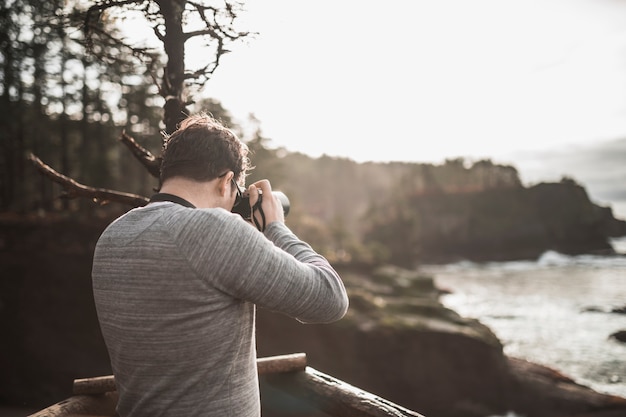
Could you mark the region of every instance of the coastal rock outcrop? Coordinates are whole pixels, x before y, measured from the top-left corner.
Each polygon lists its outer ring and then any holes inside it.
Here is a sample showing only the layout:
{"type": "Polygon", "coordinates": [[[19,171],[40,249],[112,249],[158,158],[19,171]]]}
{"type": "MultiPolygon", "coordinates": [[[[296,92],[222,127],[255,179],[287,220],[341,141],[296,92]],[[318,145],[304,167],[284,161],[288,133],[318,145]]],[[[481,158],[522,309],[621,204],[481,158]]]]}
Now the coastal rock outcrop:
{"type": "Polygon", "coordinates": [[[626,221],[615,219],[610,208],[601,207],[591,202],[585,189],[573,181],[567,180],[557,183],[542,183],[529,187],[496,188],[474,192],[438,193],[411,196],[402,202],[401,216],[389,215],[369,231],[368,239],[393,249],[389,259],[393,264],[411,267],[417,263],[442,263],[461,260],[484,261],[500,261],[538,258],[547,251],[554,251],[565,254],[614,254],[609,238],[626,235],[626,221]]]}
{"type": "Polygon", "coordinates": [[[617,314],[626,314],[626,306],[621,306],[623,307],[615,307],[611,309],[611,312],[617,314]]]}
{"type": "Polygon", "coordinates": [[[610,335],[611,338],[616,340],[617,341],[622,343],[626,343],[626,330],[621,330],[616,332],[615,332],[610,335]]]}
{"type": "MultiPolygon", "coordinates": [[[[490,329],[476,320],[462,317],[441,305],[438,298],[442,291],[433,285],[433,280],[404,269],[385,267],[374,271],[342,270],[351,299],[351,307],[345,319],[331,325],[304,325],[278,314],[259,309],[257,334],[259,357],[305,351],[310,366],[429,417],[468,417],[505,414],[513,410],[528,417],[561,416],[614,417],[626,415],[626,399],[599,394],[547,368],[504,356],[501,344],[490,329]]],[[[111,374],[105,346],[99,331],[91,290],[91,259],[95,241],[109,220],[92,217],[80,223],[69,217],[41,220],[0,220],[0,263],[4,267],[0,282],[0,324],[4,341],[0,345],[0,404],[42,408],[71,396],[73,379],[111,374]]]]}
{"type": "Polygon", "coordinates": [[[261,356],[293,352],[306,352],[311,366],[427,416],[448,417],[483,417],[489,415],[503,415],[510,411],[529,417],[578,416],[626,416],[626,399],[598,393],[573,381],[555,370],[519,359],[505,356],[500,342],[490,329],[474,319],[465,318],[446,308],[437,300],[441,291],[434,286],[432,278],[421,276],[415,272],[391,267],[386,267],[370,273],[342,271],[351,299],[351,307],[346,319],[331,325],[301,325],[288,318],[266,311],[258,311],[258,349],[261,356]]]}

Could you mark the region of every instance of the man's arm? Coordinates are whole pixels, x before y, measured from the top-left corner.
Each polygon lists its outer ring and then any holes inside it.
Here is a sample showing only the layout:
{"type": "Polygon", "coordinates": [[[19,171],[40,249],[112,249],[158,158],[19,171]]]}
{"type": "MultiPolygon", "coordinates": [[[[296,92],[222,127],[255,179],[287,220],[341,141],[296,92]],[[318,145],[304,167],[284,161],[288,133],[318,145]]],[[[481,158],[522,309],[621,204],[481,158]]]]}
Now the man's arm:
{"type": "Polygon", "coordinates": [[[189,250],[185,250],[189,261],[200,276],[206,277],[210,284],[236,298],[252,302],[262,307],[285,314],[306,323],[323,323],[336,321],[344,316],[348,307],[348,299],[342,280],[326,259],[317,253],[307,244],[299,239],[281,221],[269,224],[264,234],[258,232],[238,216],[226,212],[218,213],[219,221],[208,221],[205,213],[195,212],[193,222],[185,227],[193,232],[194,240],[186,236],[184,244],[189,250]]]}

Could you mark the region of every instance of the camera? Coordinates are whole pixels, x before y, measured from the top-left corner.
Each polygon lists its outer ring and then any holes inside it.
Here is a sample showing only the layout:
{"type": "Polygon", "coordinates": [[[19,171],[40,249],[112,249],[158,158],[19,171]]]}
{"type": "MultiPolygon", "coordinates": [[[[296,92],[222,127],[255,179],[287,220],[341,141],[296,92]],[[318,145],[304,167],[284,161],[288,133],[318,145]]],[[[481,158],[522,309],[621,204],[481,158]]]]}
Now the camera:
{"type": "MultiPolygon", "coordinates": [[[[251,211],[249,193],[247,189],[241,186],[239,187],[242,197],[241,201],[230,211],[240,215],[246,220],[251,220],[251,211]]],[[[287,196],[283,193],[279,191],[272,191],[273,196],[275,196],[281,203],[285,217],[289,213],[290,207],[290,202],[287,196]]],[[[259,189],[259,199],[257,203],[259,206],[263,199],[262,190],[259,189]]]]}

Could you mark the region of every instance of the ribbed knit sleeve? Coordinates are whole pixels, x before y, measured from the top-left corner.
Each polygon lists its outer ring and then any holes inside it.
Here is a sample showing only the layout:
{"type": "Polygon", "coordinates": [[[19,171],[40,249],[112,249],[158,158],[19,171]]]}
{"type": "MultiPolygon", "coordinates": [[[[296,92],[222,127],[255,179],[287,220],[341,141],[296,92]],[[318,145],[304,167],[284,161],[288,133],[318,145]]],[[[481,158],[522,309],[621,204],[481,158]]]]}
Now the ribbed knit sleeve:
{"type": "Polygon", "coordinates": [[[197,274],[214,286],[238,299],[245,300],[267,309],[282,313],[307,323],[325,323],[335,321],[344,316],[348,307],[348,299],[341,279],[325,258],[318,254],[306,243],[298,239],[285,224],[276,222],[268,225],[264,235],[236,215],[223,211],[214,211],[209,215],[220,217],[219,221],[206,221],[207,212],[195,210],[184,229],[188,232],[178,234],[177,238],[181,251],[197,274]],[[218,265],[213,261],[217,258],[221,260],[218,265]]]}

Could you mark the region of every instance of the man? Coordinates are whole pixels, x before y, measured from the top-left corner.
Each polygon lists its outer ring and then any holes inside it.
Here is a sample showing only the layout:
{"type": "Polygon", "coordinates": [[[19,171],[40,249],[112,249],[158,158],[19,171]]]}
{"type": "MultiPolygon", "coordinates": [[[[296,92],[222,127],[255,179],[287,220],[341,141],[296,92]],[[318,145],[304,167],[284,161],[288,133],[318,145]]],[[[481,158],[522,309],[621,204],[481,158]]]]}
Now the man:
{"type": "Polygon", "coordinates": [[[285,226],[282,204],[273,196],[269,181],[263,180],[249,186],[249,202],[261,231],[231,210],[240,198],[239,184],[244,182],[249,165],[246,146],[230,131],[207,115],[188,117],[166,142],[161,170],[161,189],[146,207],[133,209],[112,223],[101,236],[95,250],[92,275],[95,301],[102,332],[108,349],[119,394],[118,412],[121,417],[142,416],[260,416],[260,406],[255,343],[255,305],[285,314],[304,322],[326,323],[338,320],[346,313],[348,301],[342,281],[328,261],[299,239],[285,226]],[[259,188],[262,193],[261,208],[254,206],[259,199],[259,188]]]}

